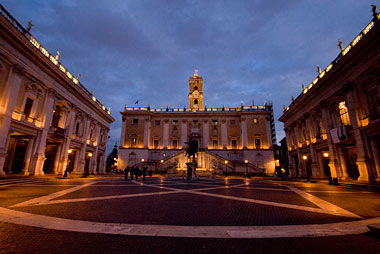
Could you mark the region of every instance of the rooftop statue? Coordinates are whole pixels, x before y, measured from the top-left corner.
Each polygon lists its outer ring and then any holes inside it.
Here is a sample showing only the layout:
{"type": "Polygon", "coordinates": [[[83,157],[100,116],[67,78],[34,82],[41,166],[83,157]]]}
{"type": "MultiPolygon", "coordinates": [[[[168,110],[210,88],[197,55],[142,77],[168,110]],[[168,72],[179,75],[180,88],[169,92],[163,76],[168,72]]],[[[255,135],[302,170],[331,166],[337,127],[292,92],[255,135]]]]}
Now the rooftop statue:
{"type": "Polygon", "coordinates": [[[196,68],[194,72],[194,77],[197,77],[198,75],[198,70],[196,68]]]}
{"type": "Polygon", "coordinates": [[[374,18],[377,16],[377,6],[375,5],[371,5],[372,9],[372,14],[374,18]]]}
{"type": "Polygon", "coordinates": [[[342,42],[339,38],[338,43],[338,45],[341,51],[343,51],[344,50],[342,44],[342,42]]]}

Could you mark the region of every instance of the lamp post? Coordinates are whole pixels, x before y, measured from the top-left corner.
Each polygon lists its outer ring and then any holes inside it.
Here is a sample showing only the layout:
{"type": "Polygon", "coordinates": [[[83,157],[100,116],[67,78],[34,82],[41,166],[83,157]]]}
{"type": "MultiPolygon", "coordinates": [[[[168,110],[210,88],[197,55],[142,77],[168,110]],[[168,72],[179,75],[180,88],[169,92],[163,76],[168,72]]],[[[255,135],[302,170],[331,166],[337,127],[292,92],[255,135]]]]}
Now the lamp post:
{"type": "Polygon", "coordinates": [[[161,162],[160,167],[160,175],[162,175],[163,168],[163,164],[164,160],[160,160],[160,164],[161,162]]]}
{"type": "Polygon", "coordinates": [[[72,149],[68,149],[68,159],[66,167],[64,174],[64,176],[62,177],[67,178],[68,173],[68,169],[70,165],[70,154],[72,153],[72,149]]]}
{"type": "Polygon", "coordinates": [[[244,161],[246,168],[246,177],[249,178],[247,164],[248,164],[248,160],[244,160],[244,161]]]}
{"type": "Polygon", "coordinates": [[[226,160],[224,161],[226,170],[225,169],[225,174],[227,177],[227,168],[228,160],[226,160]]]}

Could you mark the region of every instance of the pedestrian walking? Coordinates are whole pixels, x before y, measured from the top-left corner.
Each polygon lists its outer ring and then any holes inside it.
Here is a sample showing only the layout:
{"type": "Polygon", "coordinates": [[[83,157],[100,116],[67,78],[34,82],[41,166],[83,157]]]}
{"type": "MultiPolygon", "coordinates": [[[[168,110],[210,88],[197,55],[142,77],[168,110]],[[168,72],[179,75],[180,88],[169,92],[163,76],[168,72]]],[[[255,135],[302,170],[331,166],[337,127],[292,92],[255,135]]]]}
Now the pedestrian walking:
{"type": "Polygon", "coordinates": [[[136,167],[135,170],[135,178],[137,182],[138,178],[138,177],[140,173],[139,171],[140,171],[138,167],[136,167]]]}
{"type": "Polygon", "coordinates": [[[147,171],[147,167],[143,167],[142,176],[143,176],[143,180],[144,182],[146,177],[147,171]]]}
{"type": "Polygon", "coordinates": [[[131,176],[131,180],[133,180],[133,176],[135,173],[135,168],[133,167],[132,166],[130,172],[131,176]]]}

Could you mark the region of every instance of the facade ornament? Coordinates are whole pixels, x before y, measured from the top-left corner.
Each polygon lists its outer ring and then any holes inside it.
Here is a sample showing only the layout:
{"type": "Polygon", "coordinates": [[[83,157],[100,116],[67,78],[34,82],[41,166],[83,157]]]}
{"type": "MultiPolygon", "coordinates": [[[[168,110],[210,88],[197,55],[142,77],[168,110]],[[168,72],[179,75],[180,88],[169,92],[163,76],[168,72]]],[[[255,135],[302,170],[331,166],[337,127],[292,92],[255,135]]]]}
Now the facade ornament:
{"type": "Polygon", "coordinates": [[[79,72],[76,79],[79,81],[79,79],[81,75],[79,72]]]}
{"type": "Polygon", "coordinates": [[[93,94],[93,88],[91,88],[90,93],[93,94]]]}
{"type": "Polygon", "coordinates": [[[338,45],[342,53],[344,50],[342,44],[342,42],[339,38],[338,41],[338,45]]]}
{"type": "Polygon", "coordinates": [[[286,108],[284,104],[283,107],[284,112],[286,108]]]}
{"type": "Polygon", "coordinates": [[[293,103],[294,101],[294,97],[292,95],[291,99],[293,103]]]}
{"type": "Polygon", "coordinates": [[[25,72],[25,68],[22,66],[18,64],[15,64],[13,67],[14,72],[18,75],[21,76],[23,76],[25,72]]]}
{"type": "Polygon", "coordinates": [[[32,20],[29,20],[28,23],[27,32],[29,33],[33,25],[32,22],[32,20]]]}
{"type": "Polygon", "coordinates": [[[55,60],[59,61],[61,55],[61,51],[57,51],[57,56],[56,54],[55,60]]]}

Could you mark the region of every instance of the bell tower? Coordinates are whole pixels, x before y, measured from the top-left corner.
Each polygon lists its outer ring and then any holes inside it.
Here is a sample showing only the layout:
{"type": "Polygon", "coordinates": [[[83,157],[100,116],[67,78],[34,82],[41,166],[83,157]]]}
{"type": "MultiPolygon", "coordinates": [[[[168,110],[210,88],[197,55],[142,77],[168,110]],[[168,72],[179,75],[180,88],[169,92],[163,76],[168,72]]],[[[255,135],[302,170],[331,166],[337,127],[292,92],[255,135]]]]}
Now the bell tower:
{"type": "Polygon", "coordinates": [[[193,111],[197,111],[199,110],[203,111],[204,107],[203,106],[203,100],[204,96],[203,91],[203,78],[199,76],[198,76],[197,72],[198,72],[196,69],[193,76],[189,78],[189,92],[188,96],[189,100],[189,109],[193,111]]]}

